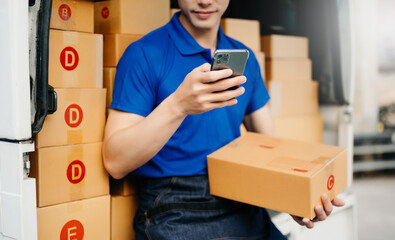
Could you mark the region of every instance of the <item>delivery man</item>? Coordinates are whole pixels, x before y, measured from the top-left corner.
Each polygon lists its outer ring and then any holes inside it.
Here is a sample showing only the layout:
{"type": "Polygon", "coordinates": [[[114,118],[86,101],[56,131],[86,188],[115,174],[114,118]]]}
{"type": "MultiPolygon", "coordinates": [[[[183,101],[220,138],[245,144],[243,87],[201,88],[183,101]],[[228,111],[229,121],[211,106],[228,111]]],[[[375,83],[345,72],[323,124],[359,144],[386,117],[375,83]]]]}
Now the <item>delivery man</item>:
{"type": "MultiPolygon", "coordinates": [[[[209,194],[206,156],[239,136],[241,122],[250,131],[271,135],[276,134],[267,103],[270,98],[263,82],[258,63],[252,51],[243,76],[228,78],[232,75],[232,70],[209,71],[215,49],[248,49],[245,45],[224,35],[220,26],[220,19],[229,4],[229,0],[178,0],[181,11],[173,16],[169,23],[130,45],[118,64],[111,107],[106,127],[103,149],[104,163],[107,170],[116,179],[122,178],[131,172],[139,179],[139,205],[135,220],[136,239],[286,239],[273,224],[267,214],[266,210],[213,196],[209,194]],[[237,85],[242,86],[233,90],[226,90],[237,85]]],[[[313,222],[325,220],[335,206],[341,206],[345,203],[337,197],[331,202],[325,194],[322,198],[323,205],[315,208],[317,216],[314,220],[293,217],[300,224],[312,228],[313,222]]]]}

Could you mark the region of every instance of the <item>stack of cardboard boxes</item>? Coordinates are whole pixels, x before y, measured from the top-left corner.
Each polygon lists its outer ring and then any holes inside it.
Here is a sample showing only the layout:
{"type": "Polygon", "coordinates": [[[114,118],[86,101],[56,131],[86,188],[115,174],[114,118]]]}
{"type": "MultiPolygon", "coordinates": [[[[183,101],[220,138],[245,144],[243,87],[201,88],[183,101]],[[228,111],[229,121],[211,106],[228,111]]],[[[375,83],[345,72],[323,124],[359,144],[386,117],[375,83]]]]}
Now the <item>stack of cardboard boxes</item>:
{"type": "Polygon", "coordinates": [[[323,125],[322,115],[318,112],[318,82],[312,80],[312,64],[310,59],[308,59],[308,39],[303,37],[272,35],[261,37],[261,45],[266,57],[266,82],[271,97],[270,104],[271,110],[274,120],[275,126],[280,137],[315,143],[322,143],[323,125]]]}
{"type": "MultiPolygon", "coordinates": [[[[260,31],[259,22],[255,20],[224,18],[220,23],[225,34],[235,39],[240,41],[253,50],[256,57],[261,67],[261,72],[271,97],[270,104],[272,114],[277,131],[281,137],[316,143],[322,143],[323,125],[322,115],[318,111],[318,83],[312,80],[312,65],[310,59],[308,59],[308,42],[307,38],[300,37],[273,35],[260,37],[260,31]]],[[[241,127],[242,135],[246,133],[244,126],[241,127]]]]}
{"type": "Polygon", "coordinates": [[[102,35],[94,34],[94,3],[89,1],[61,0],[53,0],[49,46],[49,84],[54,87],[58,98],[58,110],[52,115],[47,115],[42,131],[36,136],[36,150],[31,157],[31,175],[36,178],[37,188],[37,199],[38,239],[100,239],[107,240],[110,236],[110,203],[108,175],[103,165],[101,152],[105,117],[105,105],[106,89],[102,88],[102,70],[103,40],[102,35]]]}
{"type": "MultiPolygon", "coordinates": [[[[132,42],[136,41],[148,33],[164,25],[169,21],[170,15],[170,0],[112,0],[106,1],[96,2],[94,6],[95,32],[103,34],[104,38],[104,59],[103,57],[104,70],[103,74],[104,86],[107,90],[106,106],[107,108],[111,105],[114,81],[118,62],[126,49],[132,42]]],[[[132,176],[128,176],[121,180],[110,179],[111,207],[111,239],[116,240],[127,240],[134,239],[133,222],[134,214],[137,209],[137,200],[135,183],[132,176]]]]}
{"type": "Polygon", "coordinates": [[[125,0],[112,0],[110,1],[104,1],[95,3],[95,32],[104,34],[104,57],[103,61],[104,67],[104,86],[107,90],[107,94],[106,107],[108,108],[111,104],[113,88],[117,63],[126,49],[132,42],[136,41],[151,31],[162,26],[167,23],[170,13],[170,2],[167,0],[163,1],[125,0]]]}

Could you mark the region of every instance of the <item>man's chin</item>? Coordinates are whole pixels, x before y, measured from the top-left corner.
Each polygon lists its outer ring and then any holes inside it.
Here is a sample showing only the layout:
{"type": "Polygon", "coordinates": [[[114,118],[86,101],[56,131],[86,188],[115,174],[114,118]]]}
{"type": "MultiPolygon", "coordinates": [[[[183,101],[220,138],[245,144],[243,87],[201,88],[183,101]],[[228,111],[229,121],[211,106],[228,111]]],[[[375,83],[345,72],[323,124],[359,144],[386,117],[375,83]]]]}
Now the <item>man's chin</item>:
{"type": "Polygon", "coordinates": [[[201,30],[209,30],[217,27],[217,24],[214,23],[210,21],[201,22],[203,21],[198,21],[194,23],[194,27],[201,30]]]}

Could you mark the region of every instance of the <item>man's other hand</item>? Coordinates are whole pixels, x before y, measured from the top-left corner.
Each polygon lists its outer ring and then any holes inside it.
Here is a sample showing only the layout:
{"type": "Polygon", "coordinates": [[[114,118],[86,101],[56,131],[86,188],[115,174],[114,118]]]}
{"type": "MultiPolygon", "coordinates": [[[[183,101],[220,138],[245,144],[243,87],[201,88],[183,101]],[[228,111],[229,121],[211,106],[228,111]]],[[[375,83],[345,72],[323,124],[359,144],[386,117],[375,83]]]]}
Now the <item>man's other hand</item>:
{"type": "Polygon", "coordinates": [[[311,220],[307,218],[303,218],[291,215],[294,220],[300,225],[305,226],[310,229],[314,227],[314,222],[324,221],[331,213],[333,210],[333,206],[337,207],[341,207],[345,205],[345,203],[342,199],[335,197],[331,202],[327,194],[322,194],[321,198],[323,205],[323,206],[319,205],[315,207],[316,216],[315,218],[311,220]]]}

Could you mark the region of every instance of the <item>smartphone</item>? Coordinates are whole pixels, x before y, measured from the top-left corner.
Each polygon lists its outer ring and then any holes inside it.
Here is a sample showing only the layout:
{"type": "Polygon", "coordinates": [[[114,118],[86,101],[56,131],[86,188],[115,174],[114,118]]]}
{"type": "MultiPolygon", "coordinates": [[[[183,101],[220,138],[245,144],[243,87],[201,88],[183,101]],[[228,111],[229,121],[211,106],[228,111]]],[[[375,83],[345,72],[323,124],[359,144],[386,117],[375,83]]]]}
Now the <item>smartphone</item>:
{"type": "MultiPolygon", "coordinates": [[[[219,49],[215,51],[212,64],[211,66],[211,70],[213,70],[232,69],[233,73],[230,77],[240,76],[243,75],[244,70],[249,56],[249,51],[246,49],[219,49]]],[[[240,86],[235,86],[228,89],[226,90],[233,90],[238,88],[240,86]]]]}

